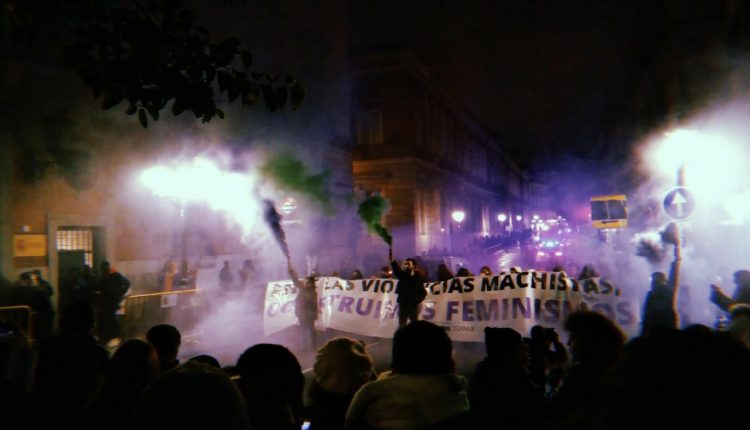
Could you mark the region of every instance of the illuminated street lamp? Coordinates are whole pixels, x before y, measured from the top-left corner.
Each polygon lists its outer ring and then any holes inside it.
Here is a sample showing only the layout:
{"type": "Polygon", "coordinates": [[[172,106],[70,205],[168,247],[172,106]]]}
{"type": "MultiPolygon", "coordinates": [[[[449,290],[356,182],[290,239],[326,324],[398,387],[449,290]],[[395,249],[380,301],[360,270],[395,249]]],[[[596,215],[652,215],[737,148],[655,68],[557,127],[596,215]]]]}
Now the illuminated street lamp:
{"type": "Polygon", "coordinates": [[[499,213],[501,214],[498,214],[497,218],[500,223],[504,223],[507,219],[507,215],[503,213],[499,213]]]}
{"type": "Polygon", "coordinates": [[[179,241],[175,241],[175,256],[179,254],[181,261],[181,275],[183,280],[190,280],[187,263],[188,255],[188,234],[186,212],[192,203],[209,204],[214,209],[230,214],[246,228],[252,225],[246,221],[257,218],[258,199],[248,198],[238,198],[238,196],[250,196],[254,187],[254,178],[246,174],[224,171],[215,162],[206,158],[198,157],[188,162],[154,166],[146,168],[139,176],[140,181],[156,195],[170,199],[178,204],[180,218],[175,224],[175,230],[179,229],[179,241]]]}
{"type": "Polygon", "coordinates": [[[677,173],[677,186],[689,186],[696,200],[700,201],[702,207],[723,207],[726,202],[736,198],[737,192],[747,183],[745,147],[742,141],[728,135],[726,130],[720,130],[709,127],[699,129],[675,129],[668,132],[643,149],[641,156],[647,168],[655,178],[660,178],[665,187],[672,186],[675,173],[677,173]]]}
{"type": "Polygon", "coordinates": [[[523,218],[522,215],[516,215],[515,220],[519,222],[522,221],[523,218]]]}
{"type": "MultiPolygon", "coordinates": [[[[456,230],[460,230],[461,228],[461,223],[465,218],[465,212],[461,210],[454,210],[451,215],[452,220],[457,224],[456,229],[456,230]]],[[[454,229],[452,223],[451,225],[451,247],[454,251],[455,250],[453,242],[453,235],[454,229]]]]}

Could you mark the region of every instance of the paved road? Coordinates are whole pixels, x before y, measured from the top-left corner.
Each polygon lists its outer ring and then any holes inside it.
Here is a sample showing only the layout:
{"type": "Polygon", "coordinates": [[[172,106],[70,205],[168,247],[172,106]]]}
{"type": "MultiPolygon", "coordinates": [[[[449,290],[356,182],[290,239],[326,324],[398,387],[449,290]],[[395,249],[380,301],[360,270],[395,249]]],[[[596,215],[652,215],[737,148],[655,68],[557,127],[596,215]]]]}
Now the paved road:
{"type": "MultiPolygon", "coordinates": [[[[183,340],[180,352],[180,361],[185,361],[197,355],[208,354],[217,358],[222,366],[232,366],[246,349],[258,343],[272,343],[284,345],[292,351],[298,359],[303,369],[311,369],[315,360],[315,351],[307,350],[301,347],[299,328],[296,325],[267,336],[263,334],[262,305],[257,298],[250,295],[237,295],[228,297],[212,297],[206,312],[199,314],[189,314],[194,308],[178,309],[170,314],[171,317],[182,317],[171,321],[151,321],[142,328],[142,333],[133,333],[138,337],[145,335],[145,327],[162,322],[172,323],[182,332],[183,340]],[[186,325],[182,324],[189,321],[193,323],[186,325]]],[[[344,336],[365,341],[377,371],[390,369],[392,339],[368,337],[329,329],[318,333],[318,348],[330,339],[339,336],[344,336]]],[[[459,374],[470,375],[476,365],[484,356],[484,346],[480,343],[454,342],[454,356],[459,374]]]]}
{"type": "MultiPolygon", "coordinates": [[[[284,345],[292,351],[298,359],[303,369],[308,373],[312,370],[315,359],[315,352],[300,347],[298,330],[296,326],[283,331],[266,337],[260,336],[256,337],[249,333],[246,338],[254,340],[244,343],[245,347],[240,347],[236,341],[229,341],[226,345],[217,347],[215,336],[209,341],[206,334],[201,334],[184,339],[180,355],[183,361],[193,356],[201,354],[210,354],[217,358],[223,366],[235,364],[238,357],[244,349],[257,343],[276,343],[284,345]]],[[[343,336],[363,340],[378,372],[390,369],[392,343],[391,339],[377,338],[358,335],[332,330],[328,330],[324,332],[318,332],[318,347],[322,346],[326,340],[339,336],[343,336]]],[[[454,359],[456,363],[457,372],[469,377],[473,372],[475,365],[485,356],[484,345],[480,343],[454,342],[454,359]]]]}

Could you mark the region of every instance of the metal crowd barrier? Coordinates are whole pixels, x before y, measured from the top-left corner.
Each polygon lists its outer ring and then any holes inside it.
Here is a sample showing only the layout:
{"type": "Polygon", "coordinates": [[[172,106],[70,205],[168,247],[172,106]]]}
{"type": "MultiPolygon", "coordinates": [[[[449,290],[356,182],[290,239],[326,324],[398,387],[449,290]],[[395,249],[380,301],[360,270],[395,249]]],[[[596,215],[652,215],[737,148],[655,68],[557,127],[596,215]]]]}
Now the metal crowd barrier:
{"type": "Polygon", "coordinates": [[[29,343],[32,344],[35,339],[34,322],[35,314],[29,306],[19,305],[21,306],[12,306],[0,307],[0,322],[10,323],[18,328],[29,343]]]}
{"type": "Polygon", "coordinates": [[[183,340],[196,336],[195,327],[207,310],[208,304],[204,289],[193,289],[189,290],[178,290],[166,292],[132,295],[126,297],[124,306],[123,331],[126,338],[144,337],[150,327],[160,324],[169,324],[175,326],[181,332],[183,340]]]}

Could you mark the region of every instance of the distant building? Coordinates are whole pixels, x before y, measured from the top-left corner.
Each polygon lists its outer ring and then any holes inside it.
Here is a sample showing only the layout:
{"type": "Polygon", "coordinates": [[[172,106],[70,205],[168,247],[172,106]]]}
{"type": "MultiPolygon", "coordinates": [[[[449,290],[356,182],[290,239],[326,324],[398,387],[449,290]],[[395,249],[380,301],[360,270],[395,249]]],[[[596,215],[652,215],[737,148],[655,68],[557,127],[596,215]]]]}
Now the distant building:
{"type": "Polygon", "coordinates": [[[382,53],[352,58],[353,105],[355,142],[353,153],[354,180],[357,187],[381,193],[390,201],[392,208],[386,219],[387,226],[395,231],[398,237],[395,248],[400,256],[419,255],[434,249],[446,249],[457,253],[474,238],[507,233],[509,227],[519,229],[525,221],[522,217],[528,206],[529,179],[503,150],[502,144],[490,135],[430,79],[428,71],[409,53],[382,53]],[[453,217],[454,212],[462,212],[464,217],[453,217]]]}

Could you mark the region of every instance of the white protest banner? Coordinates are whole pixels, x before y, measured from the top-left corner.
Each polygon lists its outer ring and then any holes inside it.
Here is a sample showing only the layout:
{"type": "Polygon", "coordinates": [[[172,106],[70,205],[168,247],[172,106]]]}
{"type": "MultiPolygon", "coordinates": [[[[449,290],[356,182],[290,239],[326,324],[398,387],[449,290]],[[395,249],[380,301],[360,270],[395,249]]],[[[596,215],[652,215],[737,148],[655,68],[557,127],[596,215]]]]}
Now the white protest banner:
{"type": "MultiPolygon", "coordinates": [[[[482,342],[484,338],[483,327],[510,327],[526,335],[531,327],[538,324],[560,330],[567,315],[578,309],[588,309],[602,313],[615,322],[628,334],[636,334],[639,321],[636,304],[626,300],[612,284],[599,278],[576,280],[570,279],[562,272],[530,272],[504,273],[491,277],[466,277],[424,284],[428,291],[420,313],[420,318],[444,327],[453,340],[482,342]]],[[[329,328],[374,337],[391,337],[397,328],[398,314],[395,291],[397,283],[396,279],[374,279],[349,281],[333,277],[318,278],[317,285],[321,313],[315,325],[320,329],[329,328]]],[[[294,305],[295,290],[290,281],[269,282],[264,317],[264,332],[269,334],[295,324],[294,305]]]]}
{"type": "Polygon", "coordinates": [[[278,281],[270,282],[267,286],[264,309],[264,316],[263,321],[265,334],[273,333],[284,329],[297,323],[297,319],[294,310],[294,303],[297,293],[297,289],[291,280],[278,281]]]}

